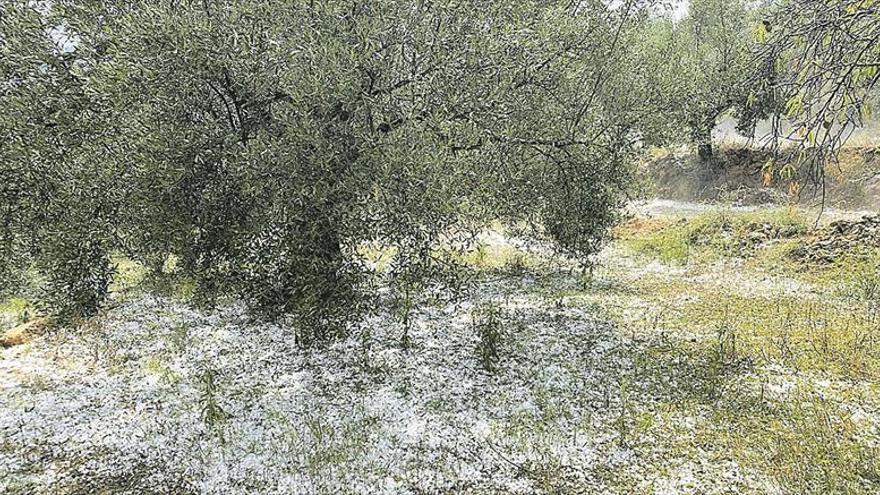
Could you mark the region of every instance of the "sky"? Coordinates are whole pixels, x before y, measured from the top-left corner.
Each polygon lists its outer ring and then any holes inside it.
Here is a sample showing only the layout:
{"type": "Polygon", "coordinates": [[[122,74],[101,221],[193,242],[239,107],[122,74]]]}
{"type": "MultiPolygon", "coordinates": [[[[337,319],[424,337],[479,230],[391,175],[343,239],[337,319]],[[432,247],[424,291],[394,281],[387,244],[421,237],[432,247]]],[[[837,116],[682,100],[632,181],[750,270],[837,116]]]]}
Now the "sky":
{"type": "Polygon", "coordinates": [[[673,18],[677,20],[682,18],[686,15],[688,10],[689,0],[678,0],[675,6],[673,13],[673,18]]]}

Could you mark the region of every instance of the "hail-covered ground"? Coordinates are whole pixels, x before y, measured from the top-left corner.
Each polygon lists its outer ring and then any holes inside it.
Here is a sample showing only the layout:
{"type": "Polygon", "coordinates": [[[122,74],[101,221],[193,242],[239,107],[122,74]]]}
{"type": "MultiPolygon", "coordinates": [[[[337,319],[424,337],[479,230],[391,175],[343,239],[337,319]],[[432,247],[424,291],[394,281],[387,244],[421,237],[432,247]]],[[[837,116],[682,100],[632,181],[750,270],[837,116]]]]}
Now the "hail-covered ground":
{"type": "Polygon", "coordinates": [[[719,261],[703,267],[662,263],[617,242],[603,253],[593,277],[587,280],[561,262],[535,261],[532,267],[495,268],[468,300],[419,308],[409,331],[410,346],[401,346],[402,324],[389,313],[374,316],[324,348],[304,350],[297,346],[291,328],[252,320],[243,308],[233,304],[214,311],[199,311],[178,300],[142,294],[128,298],[81,328],[58,330],[0,353],[0,493],[21,494],[165,493],[170,494],[371,494],[694,493],[823,493],[829,486],[848,493],[870,493],[877,488],[878,392],[873,367],[863,374],[803,368],[774,346],[762,353],[737,340],[736,321],[718,323],[719,313],[699,309],[738,302],[817,299],[816,285],[784,274],[746,271],[741,261],[719,261]],[[499,330],[497,365],[488,370],[480,356],[481,331],[474,323],[475,306],[497,309],[488,325],[499,330]]]}

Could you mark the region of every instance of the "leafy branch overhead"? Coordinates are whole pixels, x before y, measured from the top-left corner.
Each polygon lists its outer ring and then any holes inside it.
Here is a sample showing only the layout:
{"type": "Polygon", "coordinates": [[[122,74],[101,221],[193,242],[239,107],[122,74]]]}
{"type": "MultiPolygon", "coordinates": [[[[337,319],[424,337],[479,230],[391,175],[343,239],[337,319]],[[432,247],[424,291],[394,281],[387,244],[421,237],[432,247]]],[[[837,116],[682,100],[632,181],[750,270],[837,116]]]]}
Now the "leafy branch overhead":
{"type": "Polygon", "coordinates": [[[810,167],[816,180],[822,182],[826,164],[835,160],[836,153],[856,129],[863,126],[872,117],[877,85],[880,80],[880,4],[874,0],[790,0],[757,27],[757,35],[763,46],[759,52],[763,59],[778,74],[772,88],[782,107],[777,118],[792,121],[790,129],[777,125],[776,146],[793,142],[801,148],[803,161],[810,167]]]}

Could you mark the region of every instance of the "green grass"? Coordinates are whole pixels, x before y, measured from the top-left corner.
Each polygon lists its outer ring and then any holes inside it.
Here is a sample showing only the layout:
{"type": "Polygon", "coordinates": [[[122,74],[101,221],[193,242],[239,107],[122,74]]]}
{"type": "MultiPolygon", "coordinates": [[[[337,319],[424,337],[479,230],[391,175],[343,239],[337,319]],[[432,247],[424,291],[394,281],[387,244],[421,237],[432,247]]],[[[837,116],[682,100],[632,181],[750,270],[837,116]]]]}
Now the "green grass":
{"type": "Polygon", "coordinates": [[[880,451],[859,440],[865,426],[845,411],[841,410],[838,404],[815,393],[799,391],[795,397],[778,407],[770,418],[759,422],[747,421],[741,431],[747,432],[740,440],[744,443],[754,443],[762,454],[751,460],[756,464],[763,462],[777,483],[792,494],[869,493],[880,488],[880,451]]]}
{"type": "MultiPolygon", "coordinates": [[[[635,220],[619,229],[620,260],[615,258],[587,291],[566,290],[567,303],[597,307],[620,326],[620,332],[647,343],[633,355],[633,372],[628,384],[628,410],[619,423],[637,453],[647,439],[671,459],[699,456],[732,460],[770,482],[772,487],[750,485],[731,487],[731,493],[764,493],[775,488],[785,494],[867,494],[880,492],[880,420],[875,413],[880,405],[880,250],[847,254],[833,264],[814,266],[798,262],[788,254],[803,242],[809,225],[795,209],[776,209],[751,213],[711,212],[687,219],[658,218],[635,220]],[[748,242],[755,227],[767,224],[779,237],[756,244],[748,242]],[[684,431],[678,426],[684,421],[696,421],[693,429],[684,431]],[[653,413],[653,421],[636,421],[647,412],[653,413]],[[646,269],[655,260],[671,266],[646,269]]],[[[665,466],[652,476],[663,478],[665,466]]],[[[621,476],[623,487],[631,483],[621,476]]]]}
{"type": "Polygon", "coordinates": [[[31,302],[24,298],[20,297],[10,297],[0,303],[0,330],[4,330],[8,327],[12,327],[21,324],[26,323],[35,316],[36,311],[31,302]]]}
{"type": "Polygon", "coordinates": [[[734,212],[727,210],[720,210],[702,214],[690,219],[671,222],[660,228],[653,228],[646,231],[624,227],[620,231],[621,240],[632,249],[641,254],[656,258],[665,263],[686,264],[691,261],[713,261],[727,257],[744,257],[754,252],[757,242],[751,237],[758,231],[767,228],[773,232],[775,238],[786,239],[806,233],[808,229],[807,219],[794,208],[778,208],[752,212],[734,212]]]}
{"type": "MultiPolygon", "coordinates": [[[[727,329],[693,340],[684,337],[684,331],[695,330],[690,326],[677,331],[668,327],[669,321],[659,324],[670,337],[650,340],[647,346],[633,354],[632,376],[621,385],[620,418],[616,425],[621,439],[637,453],[646,456],[659,449],[669,460],[707,458],[716,461],[733,460],[743,467],[758,473],[785,494],[868,494],[880,491],[880,451],[877,447],[877,434],[870,421],[853,413],[853,407],[866,402],[866,411],[875,410],[880,400],[877,388],[851,390],[852,371],[858,371],[858,379],[876,383],[876,374],[866,374],[860,369],[865,357],[849,350],[846,336],[838,336],[840,348],[817,353],[810,345],[801,347],[797,365],[804,369],[796,373],[774,351],[774,341],[761,337],[751,337],[732,320],[745,315],[755,315],[742,307],[714,312],[700,323],[727,329]],[[770,393],[775,379],[795,383],[788,394],[770,393]],[[765,371],[767,364],[785,365],[783,377],[765,371]],[[827,379],[836,386],[827,389],[820,379],[827,379]],[[686,421],[695,424],[690,428],[680,427],[686,421]]],[[[764,488],[748,486],[732,488],[732,493],[766,493],[764,488]]]]}
{"type": "Polygon", "coordinates": [[[858,305],[851,305],[822,298],[816,299],[785,295],[750,297],[715,290],[700,294],[683,305],[673,320],[668,323],[674,327],[700,329],[709,335],[724,329],[735,339],[736,351],[757,364],[779,363],[797,371],[821,371],[848,378],[880,379],[880,332],[875,319],[858,305]]]}

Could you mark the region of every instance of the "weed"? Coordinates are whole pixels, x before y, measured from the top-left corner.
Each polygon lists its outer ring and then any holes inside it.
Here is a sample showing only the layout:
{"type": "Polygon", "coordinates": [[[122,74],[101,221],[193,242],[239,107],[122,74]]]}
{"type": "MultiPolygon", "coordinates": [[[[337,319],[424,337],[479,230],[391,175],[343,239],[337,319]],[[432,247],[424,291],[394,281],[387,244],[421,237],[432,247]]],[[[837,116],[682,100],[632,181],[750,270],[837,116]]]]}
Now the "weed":
{"type": "Polygon", "coordinates": [[[527,254],[519,251],[513,253],[513,254],[508,262],[508,267],[510,271],[513,275],[521,275],[526,272],[528,267],[528,263],[527,254]]]}
{"type": "Polygon", "coordinates": [[[201,387],[200,406],[202,418],[206,425],[217,432],[220,438],[221,442],[224,442],[223,432],[220,426],[230,417],[220,406],[217,400],[218,390],[215,380],[215,372],[209,368],[205,368],[199,379],[201,387]]]}
{"type": "Polygon", "coordinates": [[[171,328],[170,336],[170,340],[173,346],[179,353],[184,351],[189,340],[189,335],[190,329],[186,322],[180,321],[171,328]]]}
{"type": "Polygon", "coordinates": [[[737,322],[733,320],[734,316],[731,312],[729,306],[725,306],[720,320],[717,327],[714,353],[719,363],[723,366],[737,365],[739,358],[737,343],[738,332],[737,327],[737,322]]]}
{"type": "Polygon", "coordinates": [[[486,267],[489,256],[488,250],[486,244],[481,242],[477,246],[471,257],[473,264],[479,267],[486,267]]]}
{"type": "Polygon", "coordinates": [[[396,303],[396,309],[397,317],[403,327],[403,331],[401,336],[400,343],[402,348],[407,349],[411,346],[410,335],[414,305],[414,300],[409,286],[407,284],[402,291],[396,303]]]}
{"type": "Polygon", "coordinates": [[[323,470],[330,469],[344,465],[365,454],[367,448],[371,443],[371,435],[378,421],[377,417],[370,415],[364,415],[362,410],[350,411],[356,417],[352,419],[351,423],[340,427],[335,426],[332,422],[326,420],[325,411],[319,409],[306,414],[302,419],[310,441],[310,447],[304,454],[304,464],[307,471],[313,476],[320,476],[323,470]]]}
{"type": "Polygon", "coordinates": [[[703,382],[703,387],[707,400],[714,401],[720,399],[724,393],[727,382],[727,375],[730,370],[742,364],[738,344],[738,322],[734,321],[735,316],[731,311],[729,307],[725,306],[718,321],[705,364],[705,376],[703,382]]]}
{"type": "Polygon", "coordinates": [[[620,411],[614,422],[618,437],[618,443],[621,448],[626,448],[628,444],[630,432],[630,428],[629,424],[631,413],[631,407],[629,395],[629,383],[626,379],[620,382],[619,392],[620,406],[620,411]]]}
{"type": "Polygon", "coordinates": [[[502,310],[496,305],[489,303],[476,306],[472,312],[472,316],[473,326],[478,336],[477,351],[477,355],[481,365],[486,371],[491,372],[496,370],[500,357],[500,350],[503,333],[502,310]]]}

